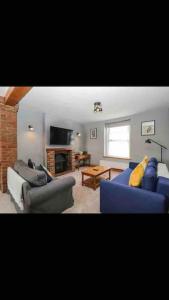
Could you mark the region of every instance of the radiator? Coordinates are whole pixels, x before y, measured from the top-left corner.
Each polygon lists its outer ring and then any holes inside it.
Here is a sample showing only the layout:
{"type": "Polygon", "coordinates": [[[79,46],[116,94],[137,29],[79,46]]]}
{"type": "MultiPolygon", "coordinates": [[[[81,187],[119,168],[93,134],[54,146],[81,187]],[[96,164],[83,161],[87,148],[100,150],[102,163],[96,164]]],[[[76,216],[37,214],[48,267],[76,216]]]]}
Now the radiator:
{"type": "Polygon", "coordinates": [[[112,168],[125,170],[125,169],[129,167],[129,162],[127,161],[128,162],[113,161],[104,160],[100,160],[100,165],[103,166],[112,168]]]}

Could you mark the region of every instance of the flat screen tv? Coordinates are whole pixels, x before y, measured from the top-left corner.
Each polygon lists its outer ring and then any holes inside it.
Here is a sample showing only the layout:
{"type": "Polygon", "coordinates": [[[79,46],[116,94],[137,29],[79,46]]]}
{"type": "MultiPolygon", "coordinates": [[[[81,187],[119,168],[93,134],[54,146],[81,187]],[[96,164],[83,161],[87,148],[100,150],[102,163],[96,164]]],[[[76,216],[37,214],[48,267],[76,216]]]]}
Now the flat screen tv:
{"type": "Polygon", "coordinates": [[[71,137],[73,132],[73,130],[67,129],[51,126],[50,127],[50,145],[70,145],[71,141],[71,137]]]}

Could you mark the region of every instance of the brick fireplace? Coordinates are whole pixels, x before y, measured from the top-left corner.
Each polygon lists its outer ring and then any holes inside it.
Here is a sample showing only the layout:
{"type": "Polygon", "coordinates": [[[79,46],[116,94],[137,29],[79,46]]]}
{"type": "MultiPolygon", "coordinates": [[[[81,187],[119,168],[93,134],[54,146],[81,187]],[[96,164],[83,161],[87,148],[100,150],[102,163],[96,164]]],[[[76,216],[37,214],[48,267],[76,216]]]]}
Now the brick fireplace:
{"type": "Polygon", "coordinates": [[[74,171],[75,169],[75,155],[73,150],[72,149],[62,148],[48,148],[46,149],[47,155],[47,168],[51,173],[53,176],[60,175],[65,173],[74,171]]]}

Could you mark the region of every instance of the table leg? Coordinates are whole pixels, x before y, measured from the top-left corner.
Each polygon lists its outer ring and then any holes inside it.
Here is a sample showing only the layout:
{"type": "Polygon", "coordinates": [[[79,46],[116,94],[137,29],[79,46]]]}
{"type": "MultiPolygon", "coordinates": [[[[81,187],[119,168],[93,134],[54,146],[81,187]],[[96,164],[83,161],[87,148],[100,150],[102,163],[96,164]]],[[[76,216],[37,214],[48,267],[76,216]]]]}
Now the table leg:
{"type": "Polygon", "coordinates": [[[82,187],[84,184],[84,174],[82,172],[82,187]]]}
{"type": "Polygon", "coordinates": [[[94,189],[95,191],[97,187],[96,184],[96,177],[94,175],[93,179],[94,189]]]}

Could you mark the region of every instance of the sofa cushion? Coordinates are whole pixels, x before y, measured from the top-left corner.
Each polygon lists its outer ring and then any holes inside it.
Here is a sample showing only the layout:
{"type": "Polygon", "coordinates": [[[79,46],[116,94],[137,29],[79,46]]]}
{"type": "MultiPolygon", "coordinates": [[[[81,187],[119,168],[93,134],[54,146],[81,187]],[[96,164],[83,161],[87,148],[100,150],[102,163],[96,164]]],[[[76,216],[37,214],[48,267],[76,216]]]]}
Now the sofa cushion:
{"type": "Polygon", "coordinates": [[[130,175],[129,182],[129,186],[139,187],[141,184],[142,179],[144,175],[144,167],[142,163],[142,161],[132,172],[130,175]]]}
{"type": "Polygon", "coordinates": [[[145,155],[143,160],[146,162],[147,165],[149,160],[147,155],[145,155]]]}
{"type": "Polygon", "coordinates": [[[35,169],[35,163],[31,161],[33,160],[29,159],[28,160],[28,166],[33,169],[35,169]]]}
{"type": "Polygon", "coordinates": [[[40,171],[44,171],[47,177],[47,181],[48,183],[52,181],[53,179],[52,174],[48,171],[46,167],[40,164],[38,167],[35,168],[40,171]]]}
{"type": "Polygon", "coordinates": [[[157,171],[157,165],[155,161],[149,161],[148,163],[148,167],[154,167],[157,171]]]}
{"type": "Polygon", "coordinates": [[[45,172],[40,171],[29,168],[22,160],[17,160],[14,166],[14,170],[23,178],[33,187],[37,187],[42,186],[47,184],[47,177],[45,173],[45,172]]]}
{"type": "Polygon", "coordinates": [[[18,173],[20,168],[23,167],[28,167],[26,163],[25,162],[21,160],[17,160],[14,165],[14,168],[17,173],[18,173]]]}
{"type": "Polygon", "coordinates": [[[122,172],[122,173],[111,180],[112,182],[116,182],[121,184],[128,185],[129,180],[131,172],[132,172],[132,169],[128,168],[127,169],[122,172]]]}
{"type": "Polygon", "coordinates": [[[157,172],[155,168],[151,166],[147,166],[147,167],[144,174],[142,181],[142,184],[141,185],[143,189],[151,191],[155,191],[156,187],[157,179],[157,172]]]}
{"type": "Polygon", "coordinates": [[[156,166],[158,164],[158,160],[154,157],[151,157],[149,161],[149,162],[153,162],[151,161],[155,162],[156,166]]]}

